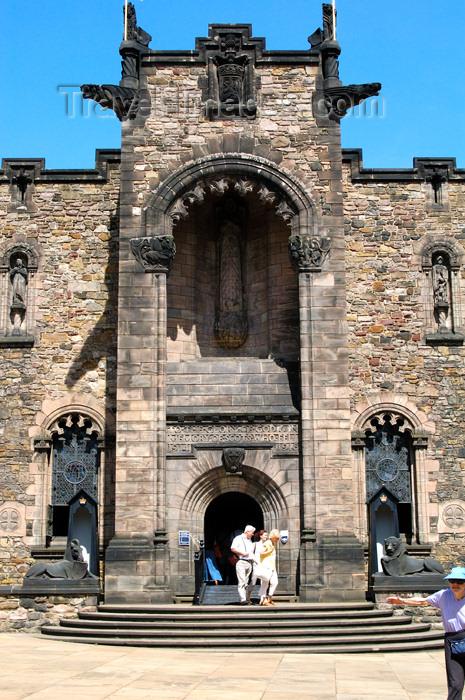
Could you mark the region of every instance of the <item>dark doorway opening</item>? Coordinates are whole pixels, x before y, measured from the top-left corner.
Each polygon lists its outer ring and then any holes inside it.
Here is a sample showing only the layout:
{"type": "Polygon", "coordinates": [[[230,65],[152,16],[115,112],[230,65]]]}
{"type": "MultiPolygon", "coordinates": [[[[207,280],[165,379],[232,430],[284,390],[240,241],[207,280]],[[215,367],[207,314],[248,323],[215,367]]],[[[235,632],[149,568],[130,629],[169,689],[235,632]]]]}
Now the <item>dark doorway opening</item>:
{"type": "Polygon", "coordinates": [[[246,525],[251,524],[258,530],[263,528],[263,513],[257,502],[248,495],[236,492],[223,494],[213,500],[206,510],[204,527],[205,545],[206,550],[210,552],[215,550],[222,555],[216,559],[217,565],[222,577],[222,583],[234,585],[237,581],[234,568],[229,563],[230,546],[234,536],[243,532],[246,525]]]}

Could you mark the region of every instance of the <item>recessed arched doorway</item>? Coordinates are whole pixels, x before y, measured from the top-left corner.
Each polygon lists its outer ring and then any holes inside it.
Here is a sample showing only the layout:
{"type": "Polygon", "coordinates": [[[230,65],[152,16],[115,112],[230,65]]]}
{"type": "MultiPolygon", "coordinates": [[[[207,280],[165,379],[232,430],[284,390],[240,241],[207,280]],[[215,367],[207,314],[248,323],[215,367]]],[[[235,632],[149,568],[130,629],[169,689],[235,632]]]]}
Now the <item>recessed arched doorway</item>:
{"type": "Polygon", "coordinates": [[[258,530],[263,528],[263,513],[258,503],[251,497],[246,494],[235,492],[229,492],[216,497],[209,505],[205,513],[204,530],[205,546],[207,550],[213,550],[216,541],[222,555],[218,560],[218,567],[222,576],[223,582],[233,584],[235,580],[235,572],[230,566],[228,560],[232,538],[243,531],[246,525],[251,524],[258,530]]]}

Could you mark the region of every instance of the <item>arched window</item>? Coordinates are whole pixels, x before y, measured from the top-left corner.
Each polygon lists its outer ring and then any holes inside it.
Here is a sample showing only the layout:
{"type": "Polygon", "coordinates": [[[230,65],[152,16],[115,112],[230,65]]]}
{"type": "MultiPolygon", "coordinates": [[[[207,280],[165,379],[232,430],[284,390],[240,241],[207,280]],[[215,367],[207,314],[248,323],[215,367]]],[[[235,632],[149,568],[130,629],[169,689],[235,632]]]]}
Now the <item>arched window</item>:
{"type": "Polygon", "coordinates": [[[83,492],[97,503],[98,501],[99,445],[100,430],[91,418],[75,413],[71,413],[58,419],[50,429],[52,440],[52,487],[49,520],[49,537],[68,537],[70,503],[79,492],[83,492]]]}
{"type": "Polygon", "coordinates": [[[400,533],[410,542],[414,532],[412,508],[414,502],[412,484],[412,440],[411,431],[406,429],[405,421],[402,417],[389,413],[371,419],[371,424],[365,435],[366,500],[369,504],[373,497],[383,488],[394,497],[396,504],[399,533],[390,533],[396,536],[400,533]]]}

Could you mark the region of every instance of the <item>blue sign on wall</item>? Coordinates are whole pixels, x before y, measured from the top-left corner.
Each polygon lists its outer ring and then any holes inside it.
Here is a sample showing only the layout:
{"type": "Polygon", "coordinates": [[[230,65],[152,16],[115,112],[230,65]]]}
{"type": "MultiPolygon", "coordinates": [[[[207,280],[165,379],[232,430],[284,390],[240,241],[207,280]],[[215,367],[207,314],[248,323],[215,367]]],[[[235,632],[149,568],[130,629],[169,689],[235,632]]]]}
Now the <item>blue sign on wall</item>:
{"type": "Polygon", "coordinates": [[[190,535],[190,531],[179,531],[179,546],[189,546],[190,535]]]}

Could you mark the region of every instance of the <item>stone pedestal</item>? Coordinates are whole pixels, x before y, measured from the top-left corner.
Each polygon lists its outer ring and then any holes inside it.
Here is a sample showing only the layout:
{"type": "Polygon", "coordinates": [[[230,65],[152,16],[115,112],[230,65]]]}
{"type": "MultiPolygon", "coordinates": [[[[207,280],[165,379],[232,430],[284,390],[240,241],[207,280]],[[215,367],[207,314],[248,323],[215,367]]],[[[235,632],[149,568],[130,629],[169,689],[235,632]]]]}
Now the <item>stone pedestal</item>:
{"type": "Polygon", "coordinates": [[[300,602],[321,602],[362,601],[366,599],[365,590],[364,557],[362,545],[355,536],[328,536],[319,538],[314,544],[304,543],[301,549],[301,584],[299,590],[300,602]]]}
{"type": "Polygon", "coordinates": [[[130,539],[114,538],[107,549],[106,553],[105,576],[105,602],[116,604],[144,604],[167,603],[171,602],[171,594],[169,588],[166,584],[168,555],[167,545],[156,546],[145,538],[134,538],[130,539]]]}

